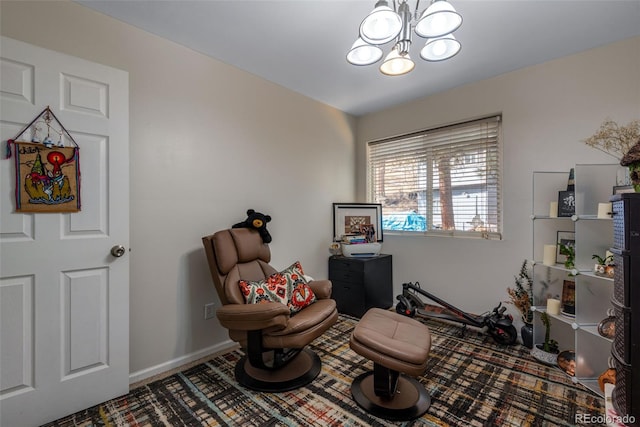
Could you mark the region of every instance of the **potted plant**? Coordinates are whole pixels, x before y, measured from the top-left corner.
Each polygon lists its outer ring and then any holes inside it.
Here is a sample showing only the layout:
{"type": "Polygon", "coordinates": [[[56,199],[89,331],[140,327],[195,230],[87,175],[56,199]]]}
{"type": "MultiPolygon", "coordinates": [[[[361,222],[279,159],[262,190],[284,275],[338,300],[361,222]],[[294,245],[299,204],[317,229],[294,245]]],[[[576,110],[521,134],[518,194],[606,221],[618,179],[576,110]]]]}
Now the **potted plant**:
{"type": "Polygon", "coordinates": [[[592,258],[598,262],[594,265],[594,273],[598,275],[604,275],[612,278],[614,274],[613,255],[605,255],[604,258],[596,254],[592,254],[592,258]]]}
{"type": "Polygon", "coordinates": [[[559,251],[561,255],[565,255],[566,259],[563,266],[567,269],[573,269],[575,266],[575,249],[573,245],[569,245],[559,244],[559,251]]]}
{"type": "Polygon", "coordinates": [[[559,352],[558,344],[556,340],[550,338],[550,333],[551,323],[549,315],[545,312],[542,312],[540,317],[545,329],[545,338],[543,343],[536,344],[536,345],[531,351],[532,356],[543,363],[555,365],[557,360],[557,356],[559,352]]]}
{"type": "Polygon", "coordinates": [[[524,260],[518,275],[514,276],[515,284],[514,288],[508,287],[507,289],[510,299],[509,303],[515,306],[520,313],[524,324],[521,329],[521,337],[524,345],[528,348],[533,348],[533,313],[531,309],[533,300],[532,291],[532,287],[533,281],[528,270],[527,260],[524,260]]]}

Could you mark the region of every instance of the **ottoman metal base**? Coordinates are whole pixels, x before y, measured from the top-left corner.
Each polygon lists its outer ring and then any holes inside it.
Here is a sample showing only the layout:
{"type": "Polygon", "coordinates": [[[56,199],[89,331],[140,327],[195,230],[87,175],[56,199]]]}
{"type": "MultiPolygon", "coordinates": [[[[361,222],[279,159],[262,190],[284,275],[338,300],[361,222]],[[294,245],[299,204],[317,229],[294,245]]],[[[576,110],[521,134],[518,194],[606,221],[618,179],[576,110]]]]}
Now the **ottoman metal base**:
{"type": "Polygon", "coordinates": [[[413,378],[374,363],[374,371],[362,374],[355,379],[351,386],[351,392],[356,403],[368,413],[381,418],[397,421],[408,421],[419,417],[426,413],[431,404],[431,399],[423,385],[413,378]]]}

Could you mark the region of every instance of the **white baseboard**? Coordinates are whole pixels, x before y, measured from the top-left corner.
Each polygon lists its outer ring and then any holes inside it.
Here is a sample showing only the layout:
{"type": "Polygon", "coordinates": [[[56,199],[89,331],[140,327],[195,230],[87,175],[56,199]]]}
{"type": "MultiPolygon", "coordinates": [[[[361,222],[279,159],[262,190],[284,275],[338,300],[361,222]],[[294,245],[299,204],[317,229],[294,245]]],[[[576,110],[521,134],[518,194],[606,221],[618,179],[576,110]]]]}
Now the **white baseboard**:
{"type": "Polygon", "coordinates": [[[168,361],[136,372],[130,373],[129,378],[129,384],[132,384],[179,367],[206,357],[210,355],[228,350],[237,346],[236,342],[229,340],[225,340],[225,341],[198,351],[168,361]]]}

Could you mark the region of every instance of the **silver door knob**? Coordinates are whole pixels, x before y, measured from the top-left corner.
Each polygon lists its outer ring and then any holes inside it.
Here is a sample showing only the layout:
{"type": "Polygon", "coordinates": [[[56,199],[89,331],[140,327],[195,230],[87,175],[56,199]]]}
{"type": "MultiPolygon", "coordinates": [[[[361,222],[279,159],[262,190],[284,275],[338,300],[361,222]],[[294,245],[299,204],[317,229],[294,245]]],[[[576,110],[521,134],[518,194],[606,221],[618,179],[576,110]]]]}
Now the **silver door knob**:
{"type": "Polygon", "coordinates": [[[115,257],[121,257],[125,254],[126,250],[125,250],[124,246],[120,245],[116,245],[112,247],[110,253],[115,257]]]}

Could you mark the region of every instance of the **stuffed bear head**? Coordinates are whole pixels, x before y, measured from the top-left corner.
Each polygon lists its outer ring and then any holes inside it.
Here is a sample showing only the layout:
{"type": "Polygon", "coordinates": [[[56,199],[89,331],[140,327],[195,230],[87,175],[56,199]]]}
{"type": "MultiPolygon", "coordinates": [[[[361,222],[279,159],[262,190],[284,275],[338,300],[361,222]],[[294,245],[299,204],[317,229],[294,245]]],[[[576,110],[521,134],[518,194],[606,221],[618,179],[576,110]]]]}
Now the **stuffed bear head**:
{"type": "Polygon", "coordinates": [[[270,243],[272,240],[272,238],[266,227],[267,227],[267,223],[271,221],[271,216],[267,215],[257,212],[253,209],[247,209],[247,219],[239,223],[233,225],[232,228],[247,228],[256,229],[259,233],[264,243],[270,243]]]}

